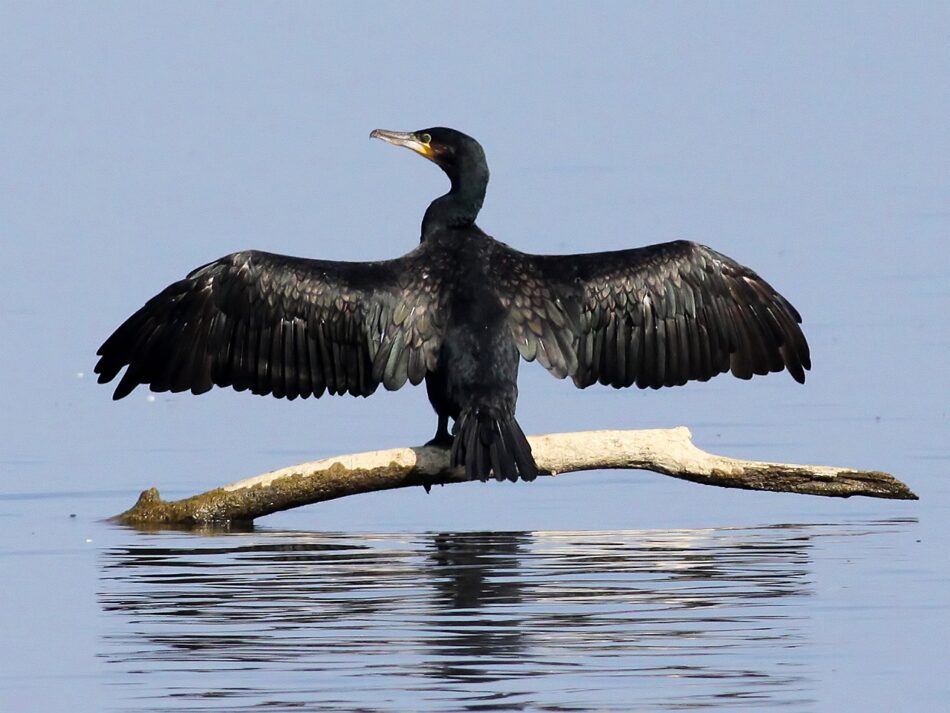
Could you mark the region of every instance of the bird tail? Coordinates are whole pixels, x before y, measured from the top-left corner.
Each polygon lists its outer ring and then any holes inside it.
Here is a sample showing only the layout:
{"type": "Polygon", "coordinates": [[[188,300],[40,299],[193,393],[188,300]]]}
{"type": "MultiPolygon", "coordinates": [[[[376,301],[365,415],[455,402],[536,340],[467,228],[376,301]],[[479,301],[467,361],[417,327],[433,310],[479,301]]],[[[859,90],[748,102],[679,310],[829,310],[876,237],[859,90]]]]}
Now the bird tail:
{"type": "Polygon", "coordinates": [[[513,415],[498,413],[497,409],[484,406],[474,406],[461,411],[451,453],[451,466],[464,466],[468,479],[486,481],[491,474],[499,481],[507,479],[513,482],[520,478],[526,481],[534,480],[538,474],[529,443],[513,415]]]}

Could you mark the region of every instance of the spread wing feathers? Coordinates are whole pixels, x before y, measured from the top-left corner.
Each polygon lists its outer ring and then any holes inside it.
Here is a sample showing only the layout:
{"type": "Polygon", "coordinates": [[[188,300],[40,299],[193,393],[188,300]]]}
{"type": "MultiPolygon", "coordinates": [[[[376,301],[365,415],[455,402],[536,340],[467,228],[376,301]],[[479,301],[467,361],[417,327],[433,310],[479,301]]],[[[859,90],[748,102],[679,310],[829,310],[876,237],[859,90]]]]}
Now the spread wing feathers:
{"type": "Polygon", "coordinates": [[[803,382],[810,363],[809,348],[800,327],[801,317],[794,307],[753,271],[702,245],[681,241],[629,250],[568,256],[538,256],[513,253],[509,273],[512,277],[509,323],[523,357],[529,361],[535,358],[560,379],[569,374],[580,389],[597,382],[620,388],[636,384],[639,388],[681,385],[690,380],[704,381],[727,370],[742,379],[787,369],[796,381],[803,382]]]}
{"type": "Polygon", "coordinates": [[[578,325],[581,320],[580,303],[574,290],[564,290],[559,279],[554,281],[541,264],[545,258],[516,251],[506,246],[493,252],[490,274],[499,281],[496,292],[501,305],[507,312],[507,321],[520,354],[528,361],[536,360],[558,378],[576,374],[579,367],[577,352],[578,325]]]}
{"type": "Polygon", "coordinates": [[[438,278],[422,266],[419,248],[399,259],[381,262],[353,263],[310,260],[253,251],[236,253],[200,267],[153,298],[127,320],[101,345],[96,370],[101,384],[110,381],[127,365],[113,398],[120,399],[140,384],[148,384],[152,391],[203,393],[215,385],[288,398],[341,394],[368,396],[381,384],[390,390],[421,382],[427,370],[435,369],[443,324],[438,278]]]}

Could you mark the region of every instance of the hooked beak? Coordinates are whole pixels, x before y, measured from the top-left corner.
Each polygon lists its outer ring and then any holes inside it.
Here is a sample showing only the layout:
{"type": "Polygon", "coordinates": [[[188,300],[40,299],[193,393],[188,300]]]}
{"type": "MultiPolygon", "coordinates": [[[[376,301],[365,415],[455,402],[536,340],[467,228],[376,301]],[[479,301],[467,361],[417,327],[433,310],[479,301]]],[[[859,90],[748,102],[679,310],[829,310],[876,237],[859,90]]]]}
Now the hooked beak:
{"type": "Polygon", "coordinates": [[[399,132],[376,129],[370,133],[370,138],[377,138],[394,145],[408,148],[431,160],[433,159],[434,153],[430,144],[422,142],[415,133],[409,132],[399,132]]]}

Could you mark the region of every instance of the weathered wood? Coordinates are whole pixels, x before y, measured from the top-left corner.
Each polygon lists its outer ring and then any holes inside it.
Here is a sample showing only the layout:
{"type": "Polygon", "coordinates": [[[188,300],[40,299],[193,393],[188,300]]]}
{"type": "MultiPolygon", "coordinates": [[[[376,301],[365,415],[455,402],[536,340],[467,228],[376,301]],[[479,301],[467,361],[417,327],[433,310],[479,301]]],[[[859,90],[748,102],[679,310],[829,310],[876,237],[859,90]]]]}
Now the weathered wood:
{"type": "MultiPolygon", "coordinates": [[[[918,499],[906,485],[887,473],[835,467],[798,465],[742,460],[708,453],[694,446],[689,429],[683,428],[631,431],[600,431],[543,435],[528,438],[540,471],[546,475],[601,469],[635,469],[648,470],[703,484],[724,487],[840,497],[863,496],[898,499],[918,499]]],[[[340,456],[285,468],[176,501],[164,502],[155,488],[144,491],[134,506],[114,519],[128,524],[162,524],[247,523],[270,513],[355,494],[404,487],[465,482],[461,469],[449,469],[449,451],[433,447],[395,449],[340,456]]]]}

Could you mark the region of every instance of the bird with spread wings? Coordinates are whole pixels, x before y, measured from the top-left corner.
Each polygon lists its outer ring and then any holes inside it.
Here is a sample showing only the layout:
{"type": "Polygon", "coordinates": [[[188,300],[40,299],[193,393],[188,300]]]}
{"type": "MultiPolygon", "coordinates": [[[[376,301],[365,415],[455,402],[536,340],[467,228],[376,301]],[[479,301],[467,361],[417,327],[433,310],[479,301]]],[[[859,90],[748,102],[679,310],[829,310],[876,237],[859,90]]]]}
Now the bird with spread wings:
{"type": "Polygon", "coordinates": [[[485,195],[489,174],[482,147],[472,138],[452,129],[433,128],[413,133],[374,131],[372,136],[411,149],[438,164],[452,181],[450,191],[432,202],[424,215],[420,245],[400,258],[375,262],[339,262],[299,258],[254,251],[237,252],[205,265],[164,289],[124,322],[99,348],[96,369],[100,383],[112,381],[125,368],[113,395],[118,400],[142,384],[155,391],[204,393],[215,386],[290,399],[328,394],[370,395],[381,385],[389,391],[424,382],[439,422],[433,443],[452,448],[452,465],[464,467],[470,479],[533,479],[538,472],[516,415],[518,359],[536,360],[557,378],[570,377],[580,389],[596,383],[618,387],[657,388],[707,380],[726,371],[742,379],[784,370],[801,383],[811,362],[797,310],[754,271],[703,245],[679,241],[626,250],[572,255],[536,255],[519,252],[487,235],[474,223],[485,195]]]}

